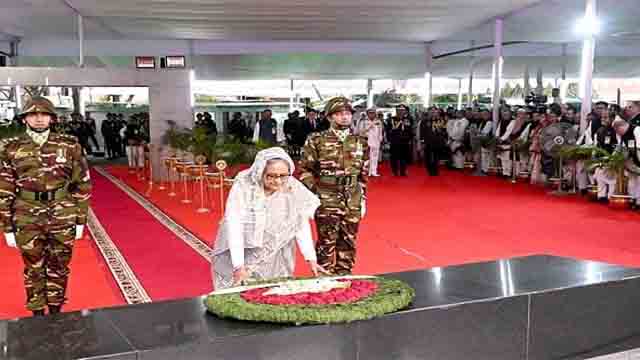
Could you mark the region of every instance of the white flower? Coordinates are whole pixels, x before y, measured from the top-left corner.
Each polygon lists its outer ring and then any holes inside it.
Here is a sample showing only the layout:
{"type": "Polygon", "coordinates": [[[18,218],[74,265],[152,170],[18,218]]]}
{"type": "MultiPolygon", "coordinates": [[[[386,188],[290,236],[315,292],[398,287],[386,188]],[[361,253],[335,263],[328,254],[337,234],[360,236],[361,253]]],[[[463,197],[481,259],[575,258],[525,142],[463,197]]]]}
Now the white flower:
{"type": "Polygon", "coordinates": [[[301,293],[321,293],[330,291],[334,289],[347,288],[351,286],[351,282],[347,281],[340,281],[326,278],[328,279],[318,279],[304,280],[290,281],[272,288],[262,295],[281,295],[279,296],[291,295],[301,293]]]}

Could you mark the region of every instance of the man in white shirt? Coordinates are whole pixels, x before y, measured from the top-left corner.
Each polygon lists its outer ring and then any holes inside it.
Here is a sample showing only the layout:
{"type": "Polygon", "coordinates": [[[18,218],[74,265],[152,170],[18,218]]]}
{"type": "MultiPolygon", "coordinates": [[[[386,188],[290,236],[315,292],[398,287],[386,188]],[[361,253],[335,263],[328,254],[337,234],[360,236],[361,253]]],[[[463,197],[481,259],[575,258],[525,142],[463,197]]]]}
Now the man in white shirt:
{"type": "Polygon", "coordinates": [[[640,197],[640,152],[639,148],[640,142],[640,127],[635,126],[618,117],[613,123],[612,126],[617,135],[618,143],[621,147],[629,152],[629,157],[626,164],[626,174],[628,177],[628,194],[632,197],[636,207],[637,207],[637,202],[640,197]]]}
{"type": "Polygon", "coordinates": [[[362,127],[363,129],[359,136],[366,136],[370,153],[370,159],[369,176],[373,176],[375,177],[379,176],[378,171],[378,166],[383,136],[383,125],[380,119],[378,119],[375,107],[367,110],[367,119],[362,121],[362,127]]]}
{"type": "Polygon", "coordinates": [[[452,164],[455,169],[463,169],[465,156],[464,151],[464,140],[465,132],[470,122],[464,117],[463,112],[459,111],[456,114],[456,119],[452,119],[447,122],[448,145],[452,155],[452,164]]]}
{"type": "Polygon", "coordinates": [[[512,113],[509,107],[506,106],[501,109],[500,120],[495,129],[495,135],[497,139],[497,156],[501,163],[503,176],[510,177],[512,174],[512,167],[513,163],[512,158],[512,147],[509,141],[515,125],[515,121],[512,117],[512,113]]]}

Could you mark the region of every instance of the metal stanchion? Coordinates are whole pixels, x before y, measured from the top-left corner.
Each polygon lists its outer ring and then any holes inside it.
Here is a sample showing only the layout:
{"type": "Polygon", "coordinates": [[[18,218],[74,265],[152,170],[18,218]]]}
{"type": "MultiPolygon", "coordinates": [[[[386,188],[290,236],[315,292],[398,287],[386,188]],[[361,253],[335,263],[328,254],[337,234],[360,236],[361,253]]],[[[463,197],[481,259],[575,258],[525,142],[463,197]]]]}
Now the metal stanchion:
{"type": "Polygon", "coordinates": [[[183,184],[183,199],[180,201],[184,204],[192,203],[192,199],[189,199],[188,182],[189,174],[188,170],[188,166],[193,164],[190,162],[180,162],[176,164],[176,168],[180,178],[183,184]]]}
{"type": "Polygon", "coordinates": [[[168,194],[169,197],[173,197],[177,196],[177,194],[175,190],[175,187],[174,174],[177,175],[177,170],[176,166],[179,159],[175,157],[171,157],[167,159],[169,164],[167,173],[169,178],[170,191],[168,194]]]}
{"type": "MultiPolygon", "coordinates": [[[[168,179],[168,158],[165,157],[160,159],[161,164],[164,165],[165,170],[167,171],[163,171],[163,169],[161,169],[160,173],[158,190],[162,191],[166,190],[166,188],[165,184],[167,183],[168,179]],[[166,177],[164,176],[167,175],[166,177]]],[[[153,176],[153,171],[151,171],[151,176],[153,176]]]]}
{"type": "Polygon", "coordinates": [[[220,204],[221,214],[224,215],[225,207],[224,201],[225,173],[225,169],[227,168],[227,164],[224,160],[220,160],[215,163],[219,175],[220,197],[220,204]]]}
{"type": "Polygon", "coordinates": [[[149,186],[153,186],[154,182],[153,181],[153,168],[152,164],[151,157],[153,146],[154,145],[149,144],[144,147],[144,151],[143,153],[145,161],[145,173],[147,177],[149,186]]]}
{"type": "Polygon", "coordinates": [[[195,158],[196,165],[190,167],[195,177],[196,183],[199,183],[200,191],[200,207],[195,212],[202,213],[207,213],[211,210],[205,206],[205,174],[208,167],[205,163],[207,158],[201,155],[200,155],[195,158]]]}

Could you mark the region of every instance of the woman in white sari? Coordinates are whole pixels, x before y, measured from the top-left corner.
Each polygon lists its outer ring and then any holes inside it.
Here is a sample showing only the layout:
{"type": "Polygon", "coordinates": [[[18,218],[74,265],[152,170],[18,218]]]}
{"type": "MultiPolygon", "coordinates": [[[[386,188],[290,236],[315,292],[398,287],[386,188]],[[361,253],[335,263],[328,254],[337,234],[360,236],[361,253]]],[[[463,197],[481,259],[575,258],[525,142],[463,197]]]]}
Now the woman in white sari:
{"type": "Polygon", "coordinates": [[[297,180],[292,175],[294,171],[294,162],[282,148],[274,147],[259,152],[250,169],[242,171],[237,175],[227,201],[226,211],[218,232],[212,259],[214,287],[218,290],[238,285],[249,278],[259,280],[293,276],[295,262],[295,242],[308,263],[314,275],[327,272],[317,264],[310,223],[320,203],[319,199],[297,180]]]}

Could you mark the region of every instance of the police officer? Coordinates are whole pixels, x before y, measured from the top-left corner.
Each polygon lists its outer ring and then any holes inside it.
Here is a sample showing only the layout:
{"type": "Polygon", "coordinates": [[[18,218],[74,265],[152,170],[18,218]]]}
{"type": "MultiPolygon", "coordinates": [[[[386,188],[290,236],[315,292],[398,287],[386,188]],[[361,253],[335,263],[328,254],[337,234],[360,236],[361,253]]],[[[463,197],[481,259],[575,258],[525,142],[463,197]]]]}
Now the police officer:
{"type": "Polygon", "coordinates": [[[49,125],[56,116],[54,105],[45,98],[34,98],[25,105],[20,117],[27,125],[26,132],[14,138],[10,138],[0,142],[0,224],[3,228],[8,245],[19,248],[25,265],[24,277],[27,299],[26,307],[36,315],[44,315],[47,305],[50,313],[58,313],[64,303],[69,273],[69,267],[74,241],[81,238],[86,220],[91,188],[88,166],[80,145],[75,137],[52,132],[49,125]]]}
{"type": "Polygon", "coordinates": [[[102,122],[101,127],[101,133],[104,139],[105,148],[106,156],[110,159],[116,158],[117,151],[115,142],[114,137],[115,127],[114,114],[110,113],[107,113],[106,120],[102,122]]]}
{"type": "Polygon", "coordinates": [[[328,130],[311,134],[304,147],[302,159],[300,180],[321,199],[321,205],[315,215],[318,237],[316,248],[318,263],[330,273],[340,275],[350,274],[355,263],[356,241],[359,223],[365,212],[366,188],[368,177],[369,158],[366,138],[354,135],[351,129],[352,111],[350,101],[343,97],[329,99],[325,109],[327,118],[331,124],[328,130]]]}
{"type": "Polygon", "coordinates": [[[391,161],[392,172],[394,176],[407,176],[407,165],[411,159],[411,150],[413,135],[413,120],[409,116],[409,111],[407,105],[399,105],[397,108],[397,116],[393,117],[387,126],[387,137],[390,143],[391,161]]]}

